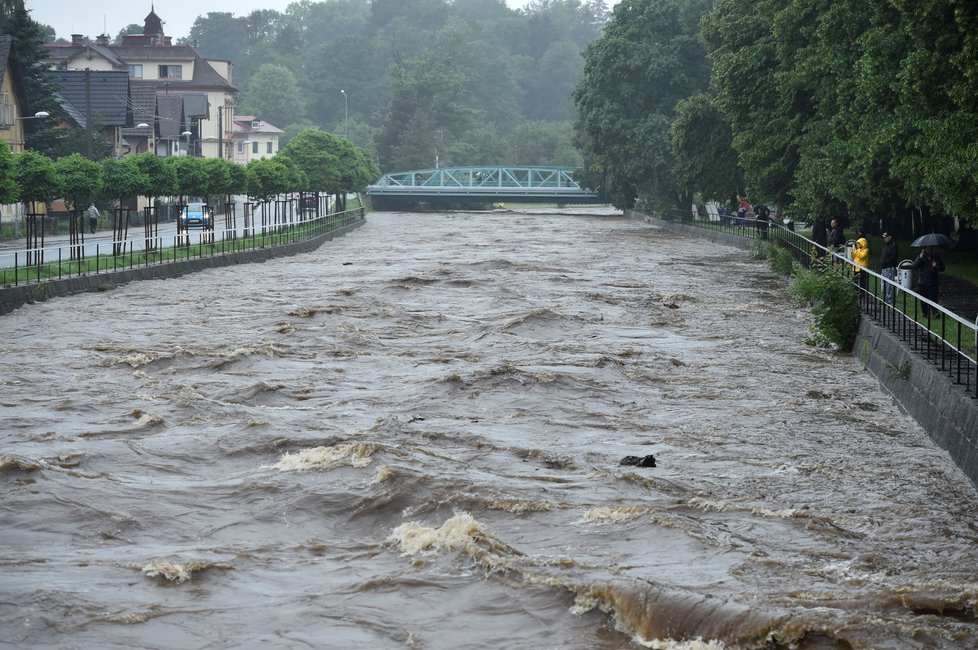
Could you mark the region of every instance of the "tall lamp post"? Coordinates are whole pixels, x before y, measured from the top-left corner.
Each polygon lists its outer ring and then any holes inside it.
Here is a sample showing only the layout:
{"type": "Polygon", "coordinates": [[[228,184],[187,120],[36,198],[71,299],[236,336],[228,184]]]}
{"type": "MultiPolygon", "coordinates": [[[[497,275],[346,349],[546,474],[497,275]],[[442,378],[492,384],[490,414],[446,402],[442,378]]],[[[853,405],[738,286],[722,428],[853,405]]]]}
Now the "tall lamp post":
{"type": "MultiPolygon", "coordinates": [[[[33,116],[19,117],[15,118],[16,121],[24,121],[36,119],[41,119],[49,117],[49,113],[45,111],[37,111],[33,116]]],[[[25,137],[23,131],[23,127],[21,127],[20,134],[20,143],[19,143],[22,148],[26,148],[25,144],[25,137]]]]}
{"type": "Polygon", "coordinates": [[[345,90],[340,90],[344,97],[345,121],[344,120],[345,128],[345,136],[348,140],[348,96],[345,90]]]}

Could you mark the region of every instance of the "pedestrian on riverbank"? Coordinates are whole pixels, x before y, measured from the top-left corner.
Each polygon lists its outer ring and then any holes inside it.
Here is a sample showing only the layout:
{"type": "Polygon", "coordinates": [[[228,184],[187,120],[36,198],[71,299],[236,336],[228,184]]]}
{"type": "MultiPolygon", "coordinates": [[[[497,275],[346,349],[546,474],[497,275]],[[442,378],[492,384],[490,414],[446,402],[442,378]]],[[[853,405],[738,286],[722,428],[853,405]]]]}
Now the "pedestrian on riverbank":
{"type": "Polygon", "coordinates": [[[767,239],[770,220],[770,212],[766,205],[762,204],[755,208],[756,216],[756,220],[755,220],[757,235],[760,239],[767,239]]]}
{"type": "MultiPolygon", "coordinates": [[[[897,244],[890,232],[884,232],[882,236],[884,244],[881,254],[880,261],[880,267],[882,276],[887,280],[894,281],[896,276],[896,269],[898,262],[898,251],[897,244]]],[[[895,300],[895,285],[887,281],[884,285],[884,301],[889,304],[894,304],[895,300]]]]}
{"type": "Polygon", "coordinates": [[[853,249],[851,253],[851,257],[855,267],[854,271],[856,275],[856,279],[859,287],[865,292],[868,288],[868,268],[870,257],[869,243],[864,232],[859,232],[853,249]]]}
{"type": "Polygon", "coordinates": [[[95,233],[99,217],[99,212],[93,202],[87,210],[88,219],[91,233],[93,234],[95,233]]]}
{"type": "Polygon", "coordinates": [[[838,219],[834,218],[830,220],[830,230],[828,234],[828,246],[833,252],[840,248],[844,247],[846,242],[844,228],[838,219]]]}
{"type": "Polygon", "coordinates": [[[828,237],[828,229],[823,219],[817,218],[814,222],[812,230],[812,239],[817,246],[815,250],[815,254],[818,258],[824,256],[825,252],[824,248],[827,247],[828,237]]]}
{"type": "MultiPolygon", "coordinates": [[[[920,295],[937,304],[939,300],[939,273],[945,271],[945,264],[933,247],[925,247],[919,256],[913,263],[911,268],[917,272],[918,284],[918,291],[920,295]]],[[[936,312],[927,302],[921,302],[921,309],[924,316],[929,319],[933,312],[940,316],[940,312],[936,312]]]]}

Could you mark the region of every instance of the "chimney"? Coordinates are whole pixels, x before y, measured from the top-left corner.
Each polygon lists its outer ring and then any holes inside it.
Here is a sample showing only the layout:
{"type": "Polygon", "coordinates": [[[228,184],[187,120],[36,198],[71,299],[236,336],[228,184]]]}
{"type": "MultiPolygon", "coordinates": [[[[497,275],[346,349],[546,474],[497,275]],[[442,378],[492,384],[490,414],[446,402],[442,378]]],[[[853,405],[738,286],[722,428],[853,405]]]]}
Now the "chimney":
{"type": "Polygon", "coordinates": [[[96,37],[96,46],[109,46],[109,36],[106,34],[102,34],[96,37]]]}
{"type": "Polygon", "coordinates": [[[71,34],[71,41],[72,46],[84,46],[84,39],[83,35],[79,34],[71,34]]]}

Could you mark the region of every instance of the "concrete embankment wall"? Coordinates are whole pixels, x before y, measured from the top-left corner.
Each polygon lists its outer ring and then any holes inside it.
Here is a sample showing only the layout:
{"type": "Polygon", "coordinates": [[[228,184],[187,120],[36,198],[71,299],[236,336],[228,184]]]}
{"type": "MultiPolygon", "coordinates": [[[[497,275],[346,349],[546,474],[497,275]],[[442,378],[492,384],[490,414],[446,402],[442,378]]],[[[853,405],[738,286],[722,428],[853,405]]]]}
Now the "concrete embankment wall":
{"type": "Polygon", "coordinates": [[[361,226],[365,221],[361,220],[347,226],[298,242],[207,257],[189,259],[123,270],[105,272],[32,284],[0,288],[0,314],[5,314],[23,305],[55,297],[95,291],[106,291],[135,280],[173,278],[204,269],[267,261],[274,258],[307,252],[317,249],[325,242],[341,236],[361,226]]]}
{"type": "MultiPolygon", "coordinates": [[[[952,460],[974,484],[978,487],[978,400],[969,396],[962,386],[953,383],[946,372],[914,353],[898,338],[865,317],[861,321],[856,341],[853,347],[853,354],[893,397],[902,410],[914,418],[938,445],[949,453],[952,460]]],[[[749,250],[755,245],[754,240],[677,223],[648,218],[636,212],[626,212],[626,217],[646,220],[650,223],[673,232],[749,250]]]]}

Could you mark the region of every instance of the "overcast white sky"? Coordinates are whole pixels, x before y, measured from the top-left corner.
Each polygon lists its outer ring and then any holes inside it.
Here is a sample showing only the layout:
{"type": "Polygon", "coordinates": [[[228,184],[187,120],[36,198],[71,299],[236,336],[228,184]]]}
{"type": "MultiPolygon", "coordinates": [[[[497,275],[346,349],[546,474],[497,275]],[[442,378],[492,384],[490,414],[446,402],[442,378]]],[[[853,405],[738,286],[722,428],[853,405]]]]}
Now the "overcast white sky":
{"type": "MultiPolygon", "coordinates": [[[[164,32],[175,39],[188,36],[196,17],[211,12],[230,12],[237,16],[246,15],[256,9],[271,9],[283,11],[295,0],[154,0],[96,0],[90,3],[79,0],[26,0],[26,5],[35,21],[54,27],[58,36],[69,40],[71,34],[76,33],[91,37],[104,33],[114,38],[128,24],[142,24],[152,8],[164,22],[164,32]]],[[[528,0],[506,0],[508,7],[517,8],[525,6],[528,0]]],[[[616,4],[615,0],[608,5],[616,4]]]]}

